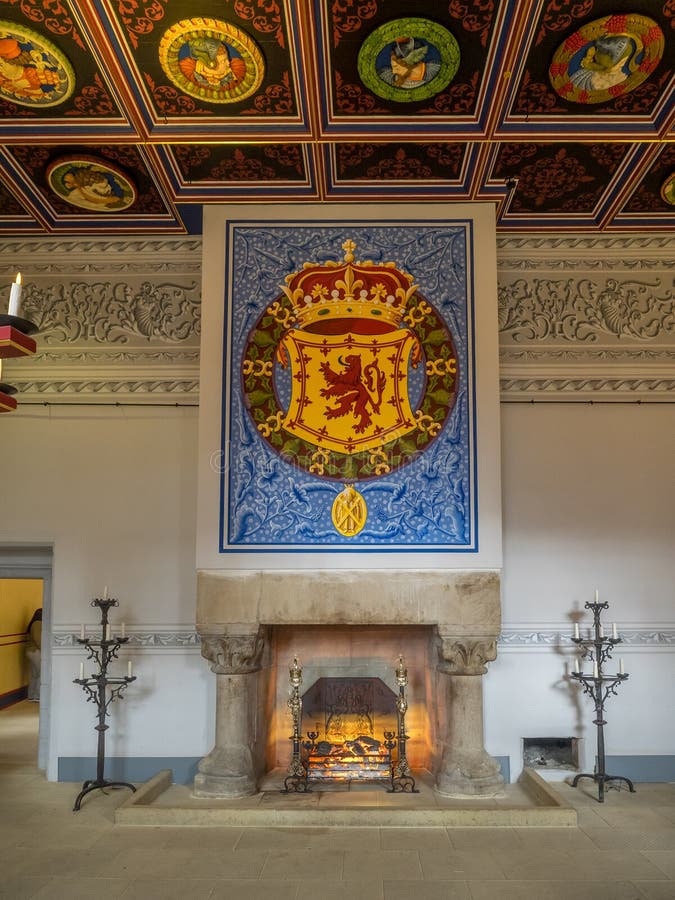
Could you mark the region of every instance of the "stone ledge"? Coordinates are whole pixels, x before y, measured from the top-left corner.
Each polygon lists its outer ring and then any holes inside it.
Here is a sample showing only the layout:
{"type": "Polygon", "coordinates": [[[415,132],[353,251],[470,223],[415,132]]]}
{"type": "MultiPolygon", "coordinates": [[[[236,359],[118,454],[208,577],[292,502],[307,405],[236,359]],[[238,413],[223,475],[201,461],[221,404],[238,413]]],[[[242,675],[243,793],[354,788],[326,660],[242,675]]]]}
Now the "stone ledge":
{"type": "Polygon", "coordinates": [[[420,794],[388,794],[384,788],[354,791],[321,791],[284,795],[277,790],[267,790],[240,800],[198,800],[186,786],[170,785],[170,770],[164,770],[131,795],[115,812],[115,824],[152,827],[400,827],[577,827],[577,811],[567,803],[535,773],[526,775],[520,784],[506,785],[501,799],[448,801],[439,798],[432,789],[429,774],[416,772],[420,794]]]}

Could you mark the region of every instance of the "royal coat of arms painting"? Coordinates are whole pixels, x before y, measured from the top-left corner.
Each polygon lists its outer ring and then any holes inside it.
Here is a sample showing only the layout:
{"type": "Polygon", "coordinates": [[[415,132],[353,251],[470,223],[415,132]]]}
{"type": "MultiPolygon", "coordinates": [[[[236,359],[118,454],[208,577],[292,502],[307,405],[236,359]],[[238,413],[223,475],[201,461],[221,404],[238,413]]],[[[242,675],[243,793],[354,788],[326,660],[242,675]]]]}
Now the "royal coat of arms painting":
{"type": "Polygon", "coordinates": [[[348,224],[239,221],[232,219],[226,228],[221,449],[221,552],[300,550],[434,550],[475,552],[478,548],[474,417],[473,258],[470,222],[352,222],[348,224]]]}

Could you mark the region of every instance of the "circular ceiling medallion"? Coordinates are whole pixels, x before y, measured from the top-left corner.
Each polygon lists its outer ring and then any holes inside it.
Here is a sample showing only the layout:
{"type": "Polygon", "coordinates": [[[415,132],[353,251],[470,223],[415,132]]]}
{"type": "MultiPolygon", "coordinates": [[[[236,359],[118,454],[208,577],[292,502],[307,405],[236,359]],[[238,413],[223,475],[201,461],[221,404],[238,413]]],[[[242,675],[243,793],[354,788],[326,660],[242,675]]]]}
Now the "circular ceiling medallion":
{"type": "Polygon", "coordinates": [[[668,205],[675,206],[675,172],[672,172],[662,185],[660,193],[662,198],[668,205]]]}
{"type": "Polygon", "coordinates": [[[26,107],[41,108],[59,105],[72,94],[75,86],[75,73],[67,57],[52,43],[38,33],[15,23],[2,20],[0,24],[0,98],[26,107]]]}
{"type": "Polygon", "coordinates": [[[160,43],[159,52],[160,63],[168,78],[183,92],[195,98],[214,103],[231,103],[243,100],[255,92],[261,84],[264,74],[264,61],[260,49],[247,34],[233,25],[219,20],[199,17],[180,21],[166,31],[160,43]]]}
{"type": "Polygon", "coordinates": [[[85,210],[103,212],[119,212],[127,209],[135,202],[137,195],[135,186],[125,174],[105,161],[91,157],[78,156],[57,159],[47,168],[47,181],[50,188],[60,197],[72,205],[85,210]]]}
{"type": "Polygon", "coordinates": [[[438,24],[422,18],[400,18],[379,27],[364,40],[358,55],[358,72],[363,83],[374,93],[383,98],[400,102],[409,102],[427,99],[436,95],[446,87],[455,75],[459,66],[460,54],[458,43],[451,33],[438,24]]]}
{"type": "Polygon", "coordinates": [[[590,104],[606,102],[633,90],[646,80],[661,60],[664,50],[664,35],[658,24],[644,15],[632,14],[615,14],[590,22],[566,39],[556,52],[549,68],[549,78],[554,89],[564,99],[579,103],[590,104]]]}

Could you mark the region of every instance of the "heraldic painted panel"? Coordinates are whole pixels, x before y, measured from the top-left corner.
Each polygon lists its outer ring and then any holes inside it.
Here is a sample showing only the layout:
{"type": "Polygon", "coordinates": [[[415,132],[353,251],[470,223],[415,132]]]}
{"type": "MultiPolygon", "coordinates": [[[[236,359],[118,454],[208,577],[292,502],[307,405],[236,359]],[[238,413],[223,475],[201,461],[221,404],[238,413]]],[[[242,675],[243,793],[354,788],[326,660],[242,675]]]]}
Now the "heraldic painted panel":
{"type": "Polygon", "coordinates": [[[475,439],[474,429],[472,232],[469,221],[331,224],[229,222],[226,238],[226,294],[221,495],[221,550],[438,550],[477,551],[475,439]]]}

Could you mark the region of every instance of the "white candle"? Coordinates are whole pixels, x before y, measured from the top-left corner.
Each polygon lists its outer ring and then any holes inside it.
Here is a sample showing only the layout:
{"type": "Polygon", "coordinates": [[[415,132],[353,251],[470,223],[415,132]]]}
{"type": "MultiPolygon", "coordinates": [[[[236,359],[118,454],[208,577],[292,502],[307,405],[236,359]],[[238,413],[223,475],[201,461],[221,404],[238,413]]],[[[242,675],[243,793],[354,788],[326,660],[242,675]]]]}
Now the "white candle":
{"type": "Polygon", "coordinates": [[[580,634],[579,623],[575,621],[574,626],[574,637],[577,641],[580,637],[580,634]]]}
{"type": "Polygon", "coordinates": [[[81,624],[80,629],[80,639],[83,640],[85,639],[85,628],[84,624],[81,624]]]}
{"type": "Polygon", "coordinates": [[[82,662],[80,662],[79,671],[79,679],[83,681],[84,675],[84,666],[82,662]]]}
{"type": "Polygon", "coordinates": [[[615,622],[612,625],[612,638],[617,641],[618,637],[617,626],[615,622]]]}
{"type": "Polygon", "coordinates": [[[123,639],[126,635],[125,630],[125,622],[122,622],[121,625],[121,636],[123,639]]]}
{"type": "Polygon", "coordinates": [[[17,273],[15,282],[11,286],[9,302],[8,313],[11,316],[18,316],[19,312],[22,288],[21,285],[21,274],[17,273]]]}
{"type": "Polygon", "coordinates": [[[594,679],[598,679],[599,675],[598,665],[597,661],[594,661],[593,668],[593,675],[594,679]]]}
{"type": "Polygon", "coordinates": [[[105,640],[108,641],[110,640],[110,624],[106,624],[105,633],[105,640]]]}
{"type": "Polygon", "coordinates": [[[601,623],[599,626],[599,636],[600,638],[604,638],[604,627],[601,623]]]}
{"type": "Polygon", "coordinates": [[[581,673],[582,669],[580,657],[579,659],[578,655],[575,659],[575,672],[577,673],[581,673]]]}
{"type": "Polygon", "coordinates": [[[623,675],[625,674],[624,667],[624,662],[623,658],[620,658],[619,663],[619,674],[623,675]]]}
{"type": "Polygon", "coordinates": [[[103,599],[106,600],[107,600],[108,596],[108,587],[109,586],[105,585],[104,590],[104,594],[103,599]]]}
{"type": "Polygon", "coordinates": [[[595,591],[595,601],[593,601],[597,604],[599,600],[599,592],[597,588],[595,591]]]}
{"type": "Polygon", "coordinates": [[[128,662],[127,671],[127,675],[128,677],[132,677],[133,668],[131,659],[128,662]]]}

